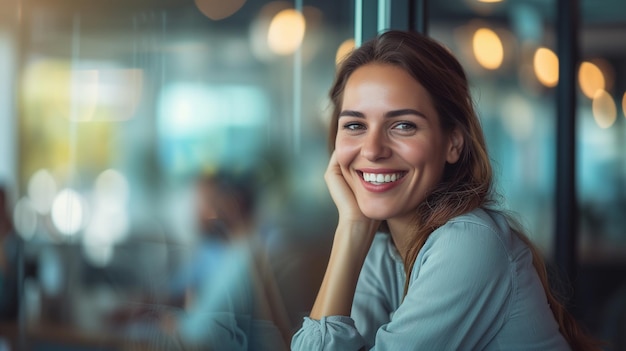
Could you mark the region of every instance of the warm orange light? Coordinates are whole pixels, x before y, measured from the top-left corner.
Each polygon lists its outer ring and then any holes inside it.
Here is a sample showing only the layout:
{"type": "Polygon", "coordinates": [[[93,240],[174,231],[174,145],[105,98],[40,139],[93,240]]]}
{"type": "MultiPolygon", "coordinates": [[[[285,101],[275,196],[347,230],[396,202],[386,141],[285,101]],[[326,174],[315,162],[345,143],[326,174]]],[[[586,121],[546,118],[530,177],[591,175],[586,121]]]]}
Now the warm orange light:
{"type": "Polygon", "coordinates": [[[496,3],[504,1],[502,0],[478,0],[478,2],[487,3],[496,3]]]}
{"type": "Polygon", "coordinates": [[[230,0],[226,1],[220,0],[194,0],[197,7],[204,15],[213,20],[220,20],[226,18],[230,16],[239,10],[244,4],[247,0],[230,0]]]}
{"type": "Polygon", "coordinates": [[[345,59],[348,54],[350,54],[355,47],[355,40],[352,38],[350,38],[341,43],[338,49],[337,50],[335,60],[336,65],[339,65],[343,59],[345,59]]]}
{"type": "Polygon", "coordinates": [[[269,27],[268,36],[268,43],[271,50],[275,53],[281,55],[287,55],[296,51],[302,43],[304,36],[306,26],[304,16],[299,11],[292,9],[285,9],[278,13],[272,20],[269,27]]]}
{"type": "Polygon", "coordinates": [[[590,62],[586,61],[580,65],[578,73],[578,78],[580,87],[584,95],[591,99],[594,99],[595,95],[598,90],[605,90],[605,79],[603,74],[601,70],[594,64],[590,62]]]}
{"type": "Polygon", "coordinates": [[[602,73],[604,78],[605,84],[604,90],[610,91],[614,88],[616,75],[615,69],[614,69],[612,64],[607,60],[603,58],[595,58],[589,61],[597,66],[602,73]]]}
{"type": "Polygon", "coordinates": [[[557,85],[559,77],[559,63],[558,58],[552,50],[544,47],[540,47],[535,52],[533,59],[534,72],[540,83],[547,87],[553,87],[557,85]]]}
{"type": "Polygon", "coordinates": [[[472,42],[474,54],[480,65],[487,69],[494,70],[500,67],[503,61],[503,45],[498,35],[490,29],[486,28],[479,28],[474,34],[472,42]]]}
{"type": "Polygon", "coordinates": [[[617,116],[617,112],[616,105],[611,95],[603,89],[597,90],[593,98],[592,105],[592,110],[594,118],[599,127],[604,128],[609,128],[615,121],[617,116]]]}

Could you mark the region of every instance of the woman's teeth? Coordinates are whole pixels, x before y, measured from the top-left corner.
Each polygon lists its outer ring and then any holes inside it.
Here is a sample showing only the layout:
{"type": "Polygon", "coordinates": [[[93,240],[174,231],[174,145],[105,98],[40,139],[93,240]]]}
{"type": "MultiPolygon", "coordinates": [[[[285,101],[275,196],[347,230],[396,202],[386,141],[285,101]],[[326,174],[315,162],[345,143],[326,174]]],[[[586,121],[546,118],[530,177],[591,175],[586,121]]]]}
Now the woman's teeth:
{"type": "Polygon", "coordinates": [[[368,182],[373,183],[386,183],[393,182],[401,178],[403,174],[401,173],[391,173],[383,174],[367,173],[363,172],[363,179],[368,182]]]}

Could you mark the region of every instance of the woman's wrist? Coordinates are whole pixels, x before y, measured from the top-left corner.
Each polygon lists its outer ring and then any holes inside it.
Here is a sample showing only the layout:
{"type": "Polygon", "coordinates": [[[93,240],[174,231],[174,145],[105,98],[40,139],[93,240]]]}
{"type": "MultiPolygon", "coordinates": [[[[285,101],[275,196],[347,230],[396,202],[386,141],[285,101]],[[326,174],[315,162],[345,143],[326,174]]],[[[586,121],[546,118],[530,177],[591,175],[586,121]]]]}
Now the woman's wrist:
{"type": "Polygon", "coordinates": [[[320,319],[325,316],[338,315],[349,316],[358,278],[378,225],[376,221],[345,221],[339,220],[328,265],[321,287],[311,313],[310,317],[314,319],[320,319]]]}
{"type": "Polygon", "coordinates": [[[342,220],[340,219],[335,232],[333,247],[336,245],[345,245],[351,249],[359,249],[364,250],[366,254],[371,244],[371,242],[381,222],[368,219],[362,220],[342,220]]]}

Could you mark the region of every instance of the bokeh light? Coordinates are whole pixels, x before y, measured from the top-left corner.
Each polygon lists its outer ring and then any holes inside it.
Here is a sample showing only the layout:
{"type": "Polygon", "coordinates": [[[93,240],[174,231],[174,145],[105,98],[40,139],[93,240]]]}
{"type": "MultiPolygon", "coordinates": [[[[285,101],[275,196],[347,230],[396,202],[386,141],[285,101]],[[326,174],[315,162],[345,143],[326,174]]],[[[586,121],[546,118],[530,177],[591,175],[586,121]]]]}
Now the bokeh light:
{"type": "Polygon", "coordinates": [[[114,245],[121,242],[127,237],[129,229],[128,203],[130,194],[128,181],[124,175],[118,171],[113,169],[108,169],[101,173],[97,178],[94,184],[94,197],[92,214],[89,223],[85,229],[83,241],[83,251],[86,258],[89,262],[96,266],[102,267],[107,265],[113,257],[114,249],[114,245]]]}
{"type": "Polygon", "coordinates": [[[195,3],[198,9],[206,16],[210,19],[215,20],[220,20],[229,17],[235,13],[245,4],[246,0],[230,0],[226,1],[222,0],[195,0],[195,3]]]}
{"type": "Polygon", "coordinates": [[[37,213],[31,201],[28,197],[21,197],[17,202],[14,209],[13,217],[13,221],[18,234],[25,240],[30,240],[34,235],[36,231],[38,222],[37,213]]]}
{"type": "Polygon", "coordinates": [[[614,100],[610,94],[604,90],[597,90],[593,98],[592,105],[592,110],[594,119],[599,127],[604,128],[608,128],[613,125],[616,120],[617,116],[617,112],[616,105],[614,100]]]}
{"type": "Polygon", "coordinates": [[[625,118],[626,116],[626,92],[625,92],[622,99],[622,110],[625,118]]]}
{"type": "Polygon", "coordinates": [[[29,197],[35,210],[39,213],[44,215],[49,213],[52,203],[57,192],[57,185],[51,173],[45,169],[40,169],[34,173],[29,180],[27,191],[29,197]]]}
{"type": "Polygon", "coordinates": [[[604,90],[609,91],[613,89],[615,85],[615,81],[616,73],[614,68],[612,64],[608,60],[601,58],[595,58],[588,61],[597,66],[602,73],[604,80],[604,90]]]}
{"type": "Polygon", "coordinates": [[[268,45],[273,52],[279,55],[288,55],[294,53],[301,45],[304,37],[306,26],[304,16],[298,11],[294,9],[285,9],[275,15],[270,24],[267,36],[268,45]]]}
{"type": "Polygon", "coordinates": [[[557,85],[559,77],[559,63],[557,55],[551,50],[544,47],[540,47],[535,52],[533,59],[533,63],[535,74],[540,83],[547,87],[554,87],[557,85]]]}
{"type": "Polygon", "coordinates": [[[256,59],[261,61],[268,62],[277,56],[269,48],[267,37],[271,21],[280,11],[287,9],[292,8],[292,4],[286,1],[273,1],[263,6],[256,17],[250,25],[249,34],[251,50],[256,59]]]}
{"type": "Polygon", "coordinates": [[[114,247],[111,243],[105,242],[101,242],[97,240],[98,238],[92,235],[87,235],[82,242],[83,246],[83,251],[84,255],[88,262],[97,267],[104,267],[108,265],[111,261],[115,252],[114,247]]]}
{"type": "Polygon", "coordinates": [[[337,50],[335,60],[336,65],[339,65],[344,58],[355,48],[355,40],[352,38],[348,39],[347,39],[341,43],[337,50]]]}
{"type": "Polygon", "coordinates": [[[503,45],[501,39],[493,30],[486,28],[479,28],[474,34],[472,41],[473,51],[476,58],[480,65],[487,69],[494,70],[500,67],[503,61],[504,54],[503,45]]]}
{"type": "Polygon", "coordinates": [[[123,205],[125,205],[129,197],[129,184],[125,176],[115,169],[107,169],[98,176],[95,182],[95,194],[98,200],[104,202],[107,207],[117,207],[123,205]]]}
{"type": "Polygon", "coordinates": [[[86,213],[85,202],[80,194],[74,190],[67,188],[60,191],[53,201],[51,212],[52,221],[56,229],[62,234],[69,236],[76,234],[81,228],[84,222],[86,213]]]}
{"type": "Polygon", "coordinates": [[[594,99],[597,91],[601,90],[605,90],[605,80],[604,76],[602,72],[596,64],[586,61],[580,64],[578,75],[578,79],[580,87],[584,95],[591,99],[594,99]]]}

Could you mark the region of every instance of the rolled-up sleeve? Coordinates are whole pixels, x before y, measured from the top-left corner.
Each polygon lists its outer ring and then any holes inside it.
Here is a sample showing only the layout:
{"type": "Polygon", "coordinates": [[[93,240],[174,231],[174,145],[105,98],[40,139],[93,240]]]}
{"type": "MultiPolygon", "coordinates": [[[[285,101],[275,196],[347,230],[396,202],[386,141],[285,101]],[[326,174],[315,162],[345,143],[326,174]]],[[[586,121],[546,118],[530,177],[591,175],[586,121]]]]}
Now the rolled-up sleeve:
{"type": "Polygon", "coordinates": [[[291,347],[292,351],[338,350],[355,351],[362,349],[366,342],[356,329],[353,318],[345,316],[331,316],[324,317],[320,320],[316,320],[306,317],[300,330],[294,336],[292,340],[291,347]]]}

